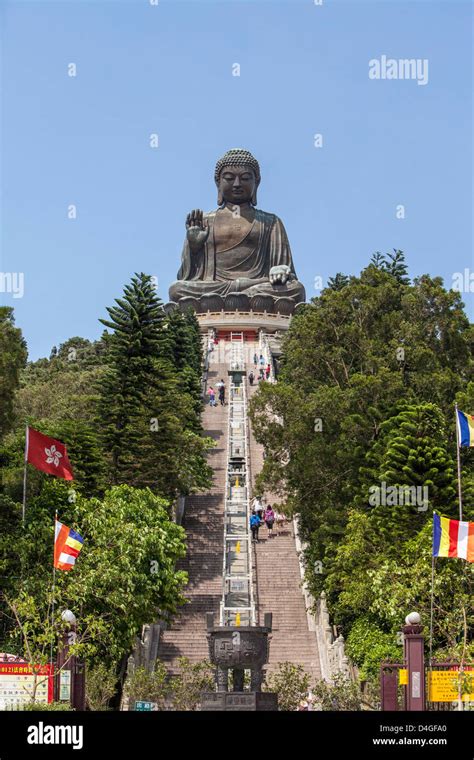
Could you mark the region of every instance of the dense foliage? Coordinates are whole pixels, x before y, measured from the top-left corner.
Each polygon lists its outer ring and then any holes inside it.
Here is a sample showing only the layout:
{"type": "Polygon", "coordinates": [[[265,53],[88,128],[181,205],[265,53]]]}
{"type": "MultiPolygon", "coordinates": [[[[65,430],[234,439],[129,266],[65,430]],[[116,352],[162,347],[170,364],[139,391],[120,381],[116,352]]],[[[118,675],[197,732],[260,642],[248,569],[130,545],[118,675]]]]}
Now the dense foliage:
{"type": "MultiPolygon", "coordinates": [[[[143,624],[158,619],[167,620],[184,601],[185,573],[176,570],[176,563],[185,553],[185,532],[171,520],[175,497],[208,488],[212,477],[204,455],[213,442],[203,437],[201,425],[201,337],[194,312],[166,314],[148,275],[136,274],[103,321],[107,329],[95,343],[76,336],[51,351],[51,357],[26,364],[26,347],[9,308],[0,310],[0,342],[2,356],[0,367],[0,573],[3,582],[0,603],[0,648],[42,663],[49,658],[50,646],[61,629],[60,612],[69,606],[78,618],[78,651],[95,671],[101,663],[108,673],[123,674],[123,665],[143,624]],[[75,478],[70,482],[60,481],[28,465],[26,525],[22,526],[23,466],[26,424],[66,443],[75,478]],[[51,621],[54,514],[57,509],[59,519],[84,537],[84,547],[72,573],[56,573],[55,618],[51,621]]],[[[98,683],[94,699],[98,704],[111,691],[110,677],[104,692],[98,683]]]]}
{"type": "MultiPolygon", "coordinates": [[[[474,413],[473,355],[474,331],[467,318],[458,292],[445,290],[441,278],[423,275],[410,284],[400,250],[388,257],[377,254],[359,277],[337,274],[322,293],[294,317],[284,342],[283,358],[278,384],[262,384],[250,407],[257,439],[265,445],[266,456],[259,484],[278,492],[287,512],[298,515],[306,547],[307,578],[315,595],[325,588],[333,618],[352,643],[354,658],[369,675],[375,675],[369,656],[372,641],[389,657],[402,656],[396,634],[411,608],[419,610],[428,624],[431,571],[431,525],[433,508],[447,516],[458,518],[454,401],[466,412],[474,413]],[[355,643],[361,619],[371,632],[362,651],[355,643]]],[[[436,604],[435,650],[458,657],[465,632],[463,607],[467,613],[468,643],[466,653],[474,657],[472,637],[473,613],[467,601],[472,592],[473,566],[461,561],[439,559],[436,564],[436,604]]],[[[462,450],[464,519],[474,519],[473,451],[462,450]]]]}
{"type": "Polygon", "coordinates": [[[0,311],[0,440],[12,425],[14,417],[14,406],[15,393],[19,385],[20,371],[25,365],[27,356],[26,345],[21,335],[21,331],[14,326],[13,308],[1,306],[0,311]]]}

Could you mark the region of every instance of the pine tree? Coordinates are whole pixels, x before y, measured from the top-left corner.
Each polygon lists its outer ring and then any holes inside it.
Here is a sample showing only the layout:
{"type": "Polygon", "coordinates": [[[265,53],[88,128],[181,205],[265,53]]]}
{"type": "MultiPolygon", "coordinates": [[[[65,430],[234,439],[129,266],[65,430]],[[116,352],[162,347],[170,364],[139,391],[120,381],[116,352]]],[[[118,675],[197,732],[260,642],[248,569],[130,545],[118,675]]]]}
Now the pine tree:
{"type": "Polygon", "coordinates": [[[388,253],[385,262],[385,271],[397,279],[402,284],[409,284],[410,280],[408,276],[408,268],[405,262],[405,254],[400,250],[394,249],[394,254],[388,253]]]}
{"type": "Polygon", "coordinates": [[[328,288],[337,291],[342,290],[342,288],[349,284],[350,278],[346,275],[342,273],[338,272],[335,276],[328,279],[328,288]]]}
{"type": "Polygon", "coordinates": [[[74,473],[74,486],[77,484],[83,496],[90,498],[91,497],[99,496],[103,493],[105,480],[105,463],[97,432],[88,424],[79,420],[63,420],[55,426],[52,432],[59,439],[67,443],[68,453],[74,473]]]}
{"type": "Polygon", "coordinates": [[[373,507],[370,514],[371,525],[380,535],[390,541],[389,546],[399,548],[398,541],[406,541],[419,530],[427,519],[431,519],[433,509],[439,509],[444,512],[456,511],[456,476],[453,458],[447,451],[444,419],[441,410],[432,403],[406,405],[394,416],[381,424],[379,437],[367,454],[368,467],[360,468],[363,481],[362,495],[358,502],[369,509],[371,488],[381,488],[384,482],[386,502],[373,507]],[[420,503],[425,492],[429,501],[425,504],[420,503]],[[426,492],[412,490],[425,488],[426,492]]]}
{"type": "Polygon", "coordinates": [[[371,258],[371,265],[380,270],[389,274],[397,280],[401,284],[405,285],[409,284],[410,280],[408,276],[408,268],[405,262],[405,256],[402,250],[397,249],[393,249],[393,253],[382,254],[381,252],[374,253],[371,258]]]}
{"type": "Polygon", "coordinates": [[[13,403],[20,380],[20,371],[26,364],[27,353],[26,344],[19,329],[14,326],[13,308],[9,307],[0,307],[0,439],[12,428],[14,419],[13,403]]]}
{"type": "Polygon", "coordinates": [[[105,341],[108,348],[108,365],[100,384],[99,414],[102,426],[102,440],[104,449],[110,461],[110,480],[113,484],[124,483],[138,487],[149,487],[168,498],[209,485],[210,472],[203,455],[210,442],[202,438],[199,418],[200,408],[192,392],[195,383],[194,372],[187,364],[187,355],[193,355],[189,345],[191,338],[186,322],[180,313],[165,316],[150,276],[143,274],[136,275],[125,289],[123,298],[115,300],[117,305],[108,309],[111,320],[100,321],[115,332],[105,341]]]}

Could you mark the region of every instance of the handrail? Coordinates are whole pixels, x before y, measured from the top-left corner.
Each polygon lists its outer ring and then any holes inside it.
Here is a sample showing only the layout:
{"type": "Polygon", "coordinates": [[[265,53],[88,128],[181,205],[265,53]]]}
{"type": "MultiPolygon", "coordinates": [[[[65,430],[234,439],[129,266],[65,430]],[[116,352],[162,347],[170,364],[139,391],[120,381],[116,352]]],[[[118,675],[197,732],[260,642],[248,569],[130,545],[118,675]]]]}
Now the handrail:
{"type": "MultiPolygon", "coordinates": [[[[243,390],[242,392],[244,404],[244,437],[245,459],[246,478],[247,490],[247,525],[248,541],[249,551],[252,546],[250,527],[250,496],[251,488],[249,466],[249,451],[247,405],[247,399],[246,382],[243,380],[242,385],[243,390]]],[[[256,625],[255,605],[254,601],[253,588],[252,558],[251,559],[250,550],[248,554],[249,574],[249,588],[250,602],[252,610],[252,624],[256,625]]]]}
{"type": "Polygon", "coordinates": [[[209,329],[207,334],[206,341],[206,345],[204,353],[204,364],[202,377],[201,382],[201,390],[202,400],[205,401],[206,399],[207,388],[207,384],[210,361],[210,356],[212,352],[209,348],[210,341],[213,337],[213,330],[209,329]]]}
{"type": "MultiPolygon", "coordinates": [[[[224,540],[222,586],[222,600],[220,604],[220,625],[224,626],[232,622],[233,614],[245,612],[250,625],[256,625],[253,586],[251,549],[252,545],[249,523],[250,514],[249,483],[249,452],[247,410],[247,399],[245,381],[238,386],[231,380],[229,385],[227,427],[227,461],[225,481],[224,508],[224,540]],[[243,567],[238,566],[236,575],[228,571],[228,552],[233,544],[240,544],[246,546],[242,553],[243,567]],[[232,581],[246,584],[248,590],[234,600],[238,603],[232,606],[227,605],[227,593],[232,594],[232,581]],[[235,524],[236,515],[244,519],[244,523],[237,521],[237,533],[228,533],[229,527],[235,524]],[[236,463],[236,445],[241,449],[236,463]],[[243,485],[235,485],[240,477],[243,485]],[[238,494],[234,491],[236,487],[240,488],[238,494]]],[[[245,373],[244,340],[243,332],[231,332],[231,347],[229,360],[230,370],[245,373]]]]}

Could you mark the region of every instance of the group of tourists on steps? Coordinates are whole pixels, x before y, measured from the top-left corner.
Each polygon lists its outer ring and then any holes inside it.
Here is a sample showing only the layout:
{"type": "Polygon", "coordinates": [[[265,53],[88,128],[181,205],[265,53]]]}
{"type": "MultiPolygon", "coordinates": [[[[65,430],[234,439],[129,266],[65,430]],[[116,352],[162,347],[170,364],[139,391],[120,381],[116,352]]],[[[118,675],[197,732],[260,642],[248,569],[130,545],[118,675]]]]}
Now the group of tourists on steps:
{"type": "Polygon", "coordinates": [[[274,511],[271,505],[269,504],[265,507],[258,496],[256,496],[253,503],[252,512],[250,518],[250,526],[252,533],[252,541],[259,542],[259,529],[264,523],[268,530],[268,538],[273,537],[273,528],[276,521],[278,527],[286,522],[286,517],[274,511]]]}
{"type": "Polygon", "coordinates": [[[214,389],[213,385],[208,388],[207,393],[209,396],[209,404],[211,407],[217,405],[216,398],[216,389],[217,389],[219,401],[222,406],[226,405],[225,404],[225,382],[222,378],[216,385],[214,389]]]}
{"type": "MultiPolygon", "coordinates": [[[[260,354],[260,358],[255,352],[253,359],[255,370],[256,373],[258,365],[259,367],[259,374],[256,381],[261,381],[268,380],[270,376],[271,372],[271,366],[268,362],[265,366],[265,360],[262,354],[260,354]]],[[[251,370],[248,376],[250,386],[253,386],[255,378],[254,370],[251,370]]]]}

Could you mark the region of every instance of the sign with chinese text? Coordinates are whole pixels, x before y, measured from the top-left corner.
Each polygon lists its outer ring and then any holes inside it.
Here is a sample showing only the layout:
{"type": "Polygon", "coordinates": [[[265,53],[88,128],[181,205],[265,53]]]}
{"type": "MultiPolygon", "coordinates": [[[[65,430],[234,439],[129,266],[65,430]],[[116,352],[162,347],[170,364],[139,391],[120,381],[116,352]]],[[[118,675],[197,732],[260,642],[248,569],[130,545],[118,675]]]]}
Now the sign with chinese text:
{"type": "Polygon", "coordinates": [[[59,698],[60,701],[69,701],[71,697],[71,670],[62,670],[60,673],[59,698]]]}
{"type": "MultiPolygon", "coordinates": [[[[429,701],[436,702],[453,702],[459,699],[459,686],[460,670],[434,670],[428,673],[428,689],[429,701]]],[[[470,689],[471,693],[462,694],[462,701],[470,702],[474,702],[474,671],[470,670],[464,670],[463,674],[467,686],[469,686],[469,676],[471,676],[471,684],[470,689]]]]}
{"type": "Polygon", "coordinates": [[[399,685],[408,685],[408,669],[399,669],[399,685]]]}
{"type": "MultiPolygon", "coordinates": [[[[33,694],[35,677],[33,669],[27,662],[0,662],[0,711],[30,702],[33,694]]],[[[53,670],[51,665],[36,667],[36,683],[35,702],[48,703],[53,701],[53,670]]]]}

